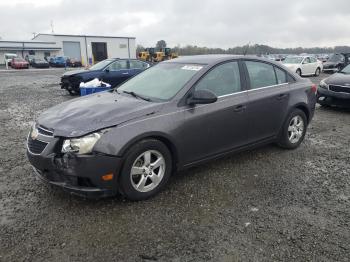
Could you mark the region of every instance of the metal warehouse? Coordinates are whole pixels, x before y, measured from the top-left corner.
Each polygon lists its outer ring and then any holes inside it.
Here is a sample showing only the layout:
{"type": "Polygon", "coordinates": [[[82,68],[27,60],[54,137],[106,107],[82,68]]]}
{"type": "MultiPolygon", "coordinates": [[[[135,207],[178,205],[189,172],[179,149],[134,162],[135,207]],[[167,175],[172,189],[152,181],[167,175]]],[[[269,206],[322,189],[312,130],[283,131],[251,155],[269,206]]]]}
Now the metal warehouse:
{"type": "Polygon", "coordinates": [[[4,55],[7,53],[14,53],[23,58],[27,55],[34,55],[43,58],[49,56],[65,56],[81,60],[83,65],[92,64],[105,59],[117,57],[120,58],[136,58],[136,50],[135,37],[96,36],[92,35],[75,35],[53,34],[38,34],[30,41],[12,41],[0,40],[0,64],[4,64],[4,55]]]}

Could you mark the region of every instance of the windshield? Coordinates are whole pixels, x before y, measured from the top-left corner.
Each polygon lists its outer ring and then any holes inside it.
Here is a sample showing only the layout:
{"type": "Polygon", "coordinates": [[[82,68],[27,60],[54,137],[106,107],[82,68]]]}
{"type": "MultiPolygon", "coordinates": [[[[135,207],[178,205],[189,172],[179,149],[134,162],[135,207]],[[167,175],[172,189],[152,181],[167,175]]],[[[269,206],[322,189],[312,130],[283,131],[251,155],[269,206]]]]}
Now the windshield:
{"type": "Polygon", "coordinates": [[[343,56],[339,54],[335,54],[331,56],[328,60],[328,62],[337,62],[341,61],[343,56]]]}
{"type": "Polygon", "coordinates": [[[7,59],[11,59],[17,57],[17,55],[5,55],[6,60],[7,59]]]}
{"type": "Polygon", "coordinates": [[[170,99],[177,94],[190,79],[199,71],[205,66],[203,65],[193,65],[173,63],[161,63],[144,71],[120,86],[117,90],[120,92],[126,91],[135,93],[141,96],[156,100],[165,101],[170,99]]]}
{"type": "Polygon", "coordinates": [[[339,72],[346,74],[350,74],[350,65],[348,65],[339,72]]]}
{"type": "Polygon", "coordinates": [[[304,57],[287,57],[283,62],[283,63],[288,64],[300,64],[302,62],[303,58],[304,57]]]}
{"type": "Polygon", "coordinates": [[[90,70],[100,70],[107,66],[109,64],[113,61],[115,60],[108,59],[106,60],[104,60],[90,67],[90,70]]]}

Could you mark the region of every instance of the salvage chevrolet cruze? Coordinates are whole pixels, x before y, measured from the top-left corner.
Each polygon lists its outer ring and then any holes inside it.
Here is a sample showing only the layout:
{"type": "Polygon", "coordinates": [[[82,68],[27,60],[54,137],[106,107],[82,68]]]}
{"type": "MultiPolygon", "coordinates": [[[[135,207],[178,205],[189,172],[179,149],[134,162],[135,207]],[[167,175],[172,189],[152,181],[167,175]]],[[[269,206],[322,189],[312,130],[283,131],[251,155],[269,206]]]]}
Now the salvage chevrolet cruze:
{"type": "Polygon", "coordinates": [[[255,57],[213,55],[184,57],[160,63],[138,75],[113,90],[75,99],[53,107],[40,115],[28,135],[27,155],[36,173],[42,180],[75,194],[91,197],[111,196],[119,193],[132,200],[143,200],[156,194],[164,187],[173,172],[183,169],[226,154],[274,142],[285,148],[293,149],[299,146],[303,139],[308,125],[313,117],[316,98],[316,87],[308,79],[303,79],[280,64],[255,57]]]}

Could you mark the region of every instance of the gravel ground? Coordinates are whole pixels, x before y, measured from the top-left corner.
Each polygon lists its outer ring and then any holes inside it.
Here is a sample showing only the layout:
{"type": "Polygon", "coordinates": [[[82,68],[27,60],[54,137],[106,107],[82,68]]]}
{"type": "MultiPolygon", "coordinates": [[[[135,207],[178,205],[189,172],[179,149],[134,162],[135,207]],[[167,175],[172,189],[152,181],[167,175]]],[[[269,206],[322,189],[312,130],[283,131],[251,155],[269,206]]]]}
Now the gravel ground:
{"type": "MultiPolygon", "coordinates": [[[[141,202],[130,202],[118,197],[93,201],[72,196],[44,185],[35,178],[25,155],[25,141],[32,120],[50,106],[72,98],[57,86],[62,69],[41,71],[0,72],[0,261],[200,261],[350,261],[350,112],[331,108],[318,108],[305,140],[297,150],[287,151],[271,145],[259,149],[230,156],[180,173],[174,176],[165,190],[153,199],[141,202]]],[[[311,79],[317,84],[323,76],[311,79]]]]}

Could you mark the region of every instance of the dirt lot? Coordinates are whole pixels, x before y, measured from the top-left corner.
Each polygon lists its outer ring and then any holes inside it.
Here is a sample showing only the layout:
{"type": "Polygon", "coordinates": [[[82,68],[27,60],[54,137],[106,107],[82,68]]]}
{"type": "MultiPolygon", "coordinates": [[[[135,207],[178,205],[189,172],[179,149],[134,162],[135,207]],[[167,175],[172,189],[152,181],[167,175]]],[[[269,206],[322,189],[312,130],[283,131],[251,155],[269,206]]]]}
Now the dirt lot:
{"type": "MultiPolygon", "coordinates": [[[[31,122],[44,110],[53,105],[72,98],[57,86],[62,70],[55,70],[0,73],[0,261],[204,261],[350,261],[350,112],[344,110],[317,108],[315,117],[308,131],[305,142],[295,151],[286,151],[272,145],[255,150],[227,157],[176,175],[172,178],[168,187],[161,194],[150,200],[136,203],[123,200],[119,197],[95,201],[81,199],[47,187],[36,179],[25,156],[25,141],[31,122]]],[[[324,76],[312,79],[316,84],[324,76]]]]}

